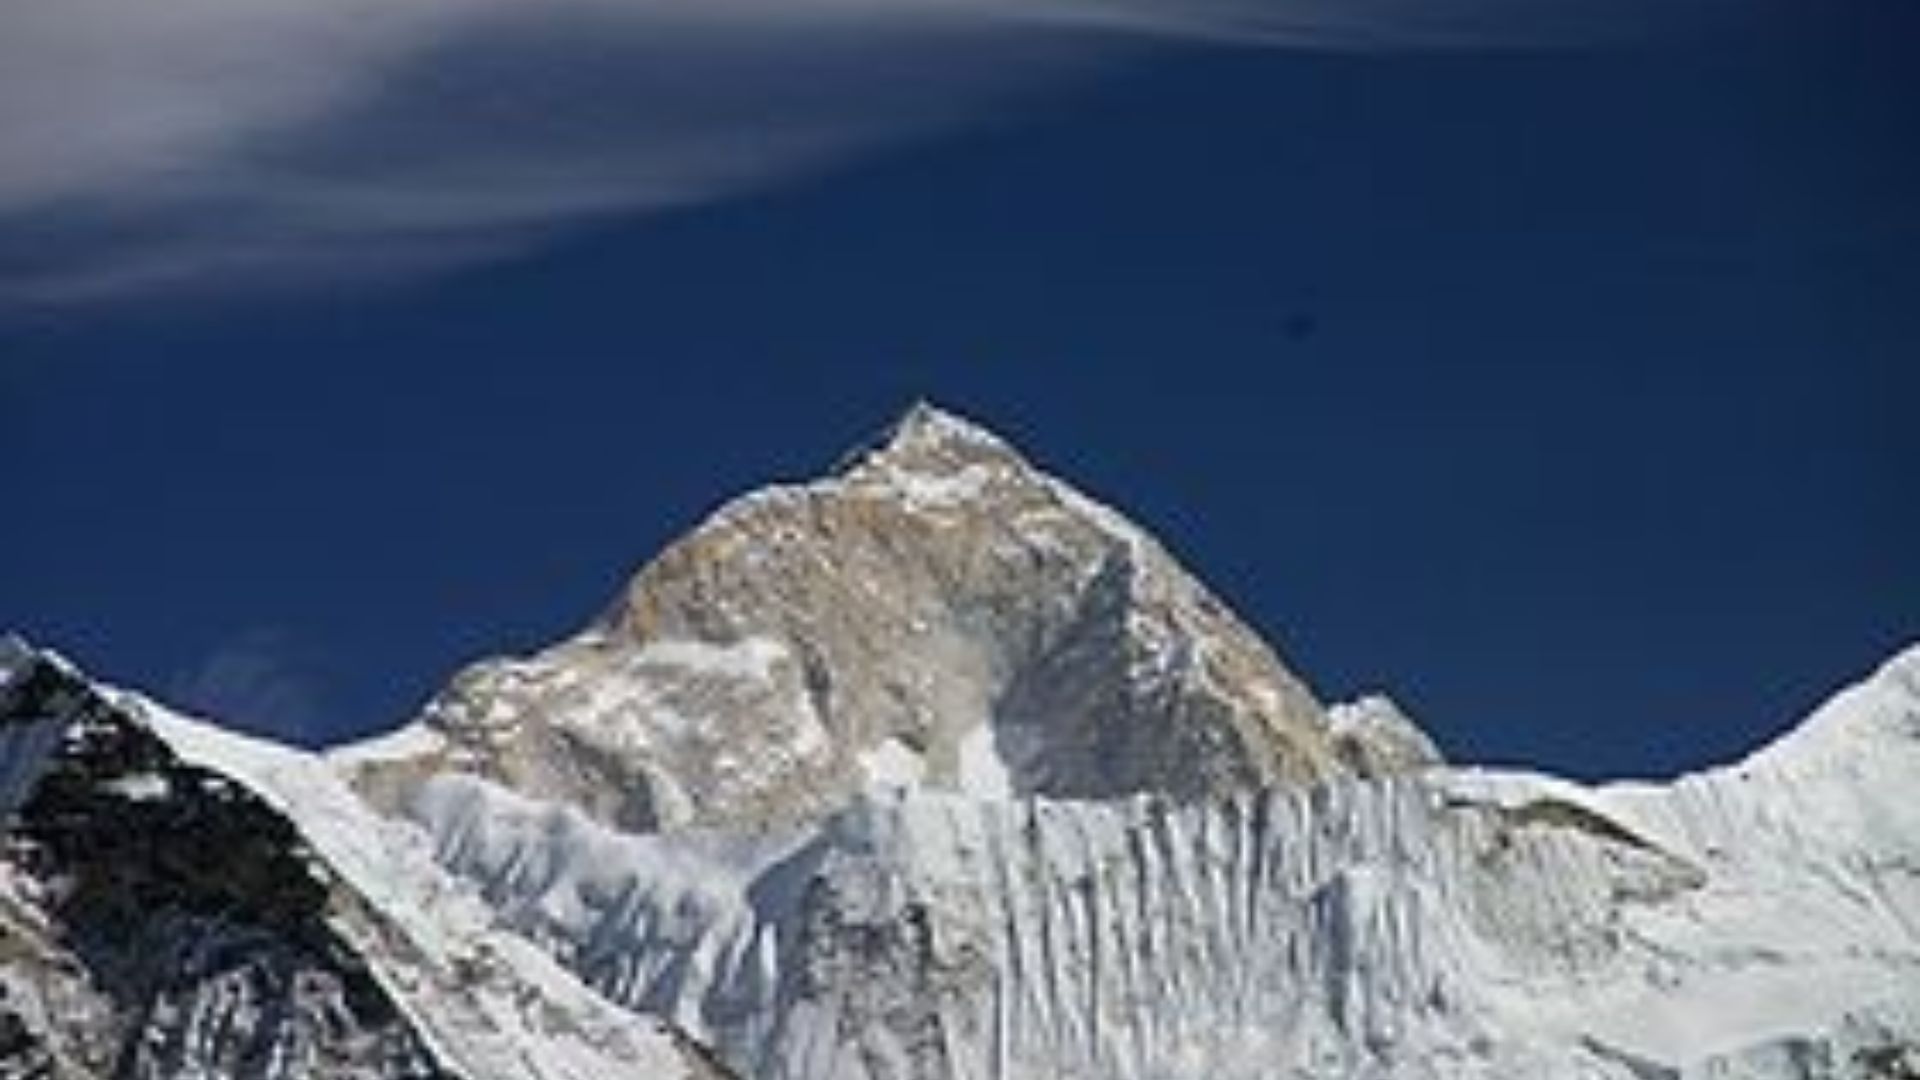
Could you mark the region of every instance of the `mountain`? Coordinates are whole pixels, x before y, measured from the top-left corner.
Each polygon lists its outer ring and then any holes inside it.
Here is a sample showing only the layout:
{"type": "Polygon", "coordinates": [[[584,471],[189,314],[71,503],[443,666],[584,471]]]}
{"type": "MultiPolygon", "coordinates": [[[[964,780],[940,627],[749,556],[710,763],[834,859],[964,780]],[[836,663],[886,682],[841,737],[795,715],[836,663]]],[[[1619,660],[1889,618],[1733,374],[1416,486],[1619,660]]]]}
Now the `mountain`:
{"type": "Polygon", "coordinates": [[[566,802],[615,827],[643,831],[691,825],[757,824],[821,815],[875,782],[999,796],[1102,799],[1155,790],[1187,798],[1270,782],[1311,782],[1343,771],[1340,749],[1321,706],[1256,636],[1150,538],[1116,514],[1035,469],[993,434],[924,405],[909,412],[881,444],[817,483],[765,489],[731,503],[644,568],[614,605],[582,633],[532,658],[491,660],[464,671],[402,738],[417,749],[369,768],[368,788],[408,790],[410,778],[454,767],[528,794],[566,802]]]}
{"type": "Polygon", "coordinates": [[[923,405],[828,477],[736,499],[657,558],[582,632],[535,655],[478,662],[390,735],[316,754],[247,738],[89,679],[68,661],[15,640],[0,651],[0,1077],[847,1078],[1860,1078],[1920,1078],[1920,648],[1897,657],[1748,759],[1660,784],[1579,785],[1535,774],[1451,765],[1387,698],[1323,706],[1275,652],[1138,527],[1036,468],[983,428],[923,405]]]}

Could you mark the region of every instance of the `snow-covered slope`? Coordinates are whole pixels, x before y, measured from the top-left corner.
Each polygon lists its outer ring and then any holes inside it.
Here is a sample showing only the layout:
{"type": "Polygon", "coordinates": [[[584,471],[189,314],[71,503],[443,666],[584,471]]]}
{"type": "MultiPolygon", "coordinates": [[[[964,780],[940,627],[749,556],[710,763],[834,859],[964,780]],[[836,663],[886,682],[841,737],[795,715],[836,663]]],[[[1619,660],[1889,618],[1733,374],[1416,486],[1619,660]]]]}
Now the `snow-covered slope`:
{"type": "Polygon", "coordinates": [[[490,900],[502,924],[542,946],[612,1000],[669,1017],[744,1074],[772,1077],[1214,1077],[1900,1076],[1920,1066],[1920,695],[1913,680],[1917,651],[1837,699],[1796,735],[1745,764],[1662,787],[1588,789],[1532,775],[1441,770],[1374,781],[1343,780],[1183,805],[1150,795],[1103,802],[987,800],[929,790],[859,799],[815,828],[742,836],[712,832],[643,836],[615,832],[566,807],[524,799],[475,777],[437,777],[411,807],[443,866],[490,900]]]}
{"type": "Polygon", "coordinates": [[[481,664],[394,735],[316,755],[246,739],[84,680],[69,665],[15,643],[0,645],[0,802],[9,824],[0,884],[0,1076],[362,1077],[1100,1080],[1657,1078],[1920,1079],[1920,648],[1897,657],[1749,759],[1661,784],[1578,785],[1541,775],[1446,766],[1412,720],[1379,696],[1323,710],[1265,647],[1149,539],[963,421],[921,409],[883,445],[827,481],[748,496],[658,559],[587,633],[529,660],[481,664]]]}
{"type": "Polygon", "coordinates": [[[139,696],[91,685],[62,660],[0,641],[0,773],[7,777],[7,845],[0,857],[0,1077],[470,1078],[596,1080],[633,1069],[650,1078],[696,1077],[696,1059],[661,1024],[607,1005],[524,941],[494,931],[492,915],[439,869],[419,832],[377,816],[323,757],[239,736],[168,711],[139,696]]]}

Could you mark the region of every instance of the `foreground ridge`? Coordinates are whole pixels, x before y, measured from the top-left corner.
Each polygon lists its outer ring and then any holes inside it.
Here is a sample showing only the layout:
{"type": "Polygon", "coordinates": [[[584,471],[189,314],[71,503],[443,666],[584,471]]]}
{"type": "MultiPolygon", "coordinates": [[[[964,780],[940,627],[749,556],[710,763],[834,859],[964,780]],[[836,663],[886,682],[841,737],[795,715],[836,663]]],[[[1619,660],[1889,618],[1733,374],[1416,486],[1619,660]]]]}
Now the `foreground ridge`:
{"type": "Polygon", "coordinates": [[[1907,1080],[1920,1074],[1920,647],[1906,651],[1747,759],[1659,784],[1581,785],[1535,774],[1446,765],[1414,724],[1383,696],[1323,708],[1275,654],[1136,526],[1039,471],[997,435],[923,405],[827,478],[736,499],[639,572],[620,599],[582,633],[533,657],[476,664],[394,735],[315,754],[242,737],[103,684],[17,639],[0,639],[0,945],[0,1076],[775,1079],[782,1080],[1244,1080],[1305,1077],[1907,1080]]]}

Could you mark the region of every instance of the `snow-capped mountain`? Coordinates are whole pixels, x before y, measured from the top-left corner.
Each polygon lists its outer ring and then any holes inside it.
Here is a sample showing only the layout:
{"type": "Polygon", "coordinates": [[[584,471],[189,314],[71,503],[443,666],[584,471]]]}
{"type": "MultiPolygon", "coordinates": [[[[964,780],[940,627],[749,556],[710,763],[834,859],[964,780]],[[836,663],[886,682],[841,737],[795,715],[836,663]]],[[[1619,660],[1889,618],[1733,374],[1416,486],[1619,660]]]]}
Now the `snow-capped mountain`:
{"type": "Polygon", "coordinates": [[[1316,781],[1344,768],[1321,707],[1264,643],[1142,532],[1116,514],[1033,468],[995,435],[925,405],[910,411],[881,444],[822,481],[766,489],[732,502],[645,567],[613,606],[584,632],[532,658],[489,660],[462,673],[398,739],[409,748],[368,766],[367,788],[409,790],[411,777],[452,768],[574,806],[615,827],[641,831],[705,824],[777,822],[821,815],[875,784],[1012,796],[1088,799],[1154,791],[1187,797],[1270,782],[1316,781]]]}
{"type": "Polygon", "coordinates": [[[15,642],[0,651],[0,1077],[741,1078],[1387,1078],[1920,1077],[1920,648],[1898,657],[1747,760],[1661,784],[1576,785],[1539,775],[1451,766],[1385,697],[1323,708],[1276,654],[1151,539],[972,424],[923,406],[830,477],[737,499],[640,571],[622,596],[583,632],[534,656],[477,663],[392,735],[316,754],[245,738],[87,679],[65,660],[15,642]]]}

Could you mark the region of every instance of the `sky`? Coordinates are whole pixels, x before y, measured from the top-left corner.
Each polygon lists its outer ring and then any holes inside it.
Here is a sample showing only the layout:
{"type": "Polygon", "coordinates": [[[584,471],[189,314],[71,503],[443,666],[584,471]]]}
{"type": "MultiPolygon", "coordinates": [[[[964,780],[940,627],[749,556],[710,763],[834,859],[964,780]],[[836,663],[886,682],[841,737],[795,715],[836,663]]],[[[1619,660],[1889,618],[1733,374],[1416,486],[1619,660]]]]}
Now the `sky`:
{"type": "Polygon", "coordinates": [[[1530,765],[1582,777],[1667,775],[1749,751],[1920,634],[1920,10],[1901,0],[1729,6],[1676,0],[1695,20],[1613,23],[1573,1],[1458,7],[1455,23],[1411,16],[1409,4],[1169,0],[1012,5],[966,0],[746,3],[726,26],[681,18],[665,0],[558,0],[532,34],[482,0],[434,0],[409,24],[308,25],[309,6],[193,0],[114,36],[98,31],[122,0],[73,0],[56,14],[0,13],[0,107],[0,454],[8,499],[0,541],[0,622],[97,672],[250,729],[316,745],[395,726],[465,662],[549,643],[586,623],[649,556],[735,493],[819,474],[921,397],[968,415],[1154,531],[1329,700],[1385,689],[1459,761],[1530,765]],[[1566,25],[1525,22],[1519,9],[1565,12],[1566,25]]]}

